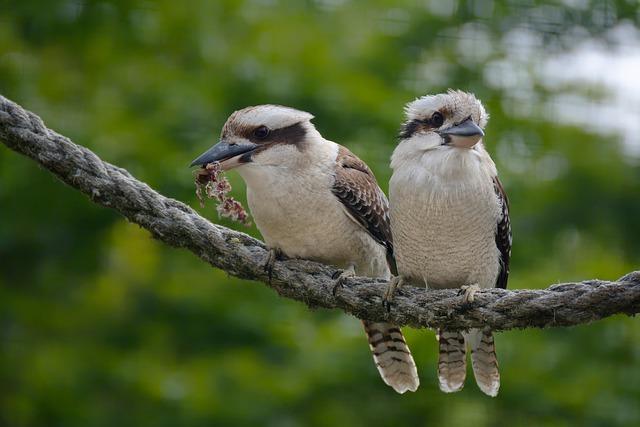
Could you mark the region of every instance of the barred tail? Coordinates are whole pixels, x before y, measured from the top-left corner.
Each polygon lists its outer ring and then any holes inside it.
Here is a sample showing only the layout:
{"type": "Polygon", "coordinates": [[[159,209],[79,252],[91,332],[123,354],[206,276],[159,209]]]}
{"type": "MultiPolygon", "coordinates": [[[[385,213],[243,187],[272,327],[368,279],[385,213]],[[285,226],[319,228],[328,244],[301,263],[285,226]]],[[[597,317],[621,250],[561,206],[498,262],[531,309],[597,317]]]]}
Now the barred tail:
{"type": "Polygon", "coordinates": [[[437,336],[439,343],[439,352],[438,375],[440,390],[446,393],[457,392],[463,388],[466,375],[466,349],[464,336],[459,332],[443,331],[439,330],[437,336]]]}
{"type": "Polygon", "coordinates": [[[500,385],[500,379],[493,335],[490,329],[486,328],[482,330],[476,329],[471,330],[466,334],[466,338],[471,350],[471,355],[472,365],[476,382],[482,392],[493,397],[497,396],[500,385]]]}
{"type": "Polygon", "coordinates": [[[416,391],[419,385],[419,380],[416,367],[411,353],[399,328],[391,324],[363,321],[365,330],[375,363],[384,382],[393,388],[397,392],[402,394],[407,391],[416,391]]]}

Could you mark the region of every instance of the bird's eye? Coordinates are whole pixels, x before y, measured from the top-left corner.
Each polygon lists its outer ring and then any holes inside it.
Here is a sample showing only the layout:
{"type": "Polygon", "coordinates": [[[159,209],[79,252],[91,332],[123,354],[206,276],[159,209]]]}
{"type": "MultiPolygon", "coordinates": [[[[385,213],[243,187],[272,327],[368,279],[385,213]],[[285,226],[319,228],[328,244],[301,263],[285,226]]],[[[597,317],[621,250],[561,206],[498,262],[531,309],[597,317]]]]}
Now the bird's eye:
{"type": "Polygon", "coordinates": [[[443,114],[437,111],[431,116],[431,117],[430,121],[433,127],[439,128],[443,124],[444,120],[443,114]]]}
{"type": "Polygon", "coordinates": [[[270,131],[270,129],[265,126],[258,126],[254,131],[254,136],[259,139],[264,139],[269,135],[270,131]]]}

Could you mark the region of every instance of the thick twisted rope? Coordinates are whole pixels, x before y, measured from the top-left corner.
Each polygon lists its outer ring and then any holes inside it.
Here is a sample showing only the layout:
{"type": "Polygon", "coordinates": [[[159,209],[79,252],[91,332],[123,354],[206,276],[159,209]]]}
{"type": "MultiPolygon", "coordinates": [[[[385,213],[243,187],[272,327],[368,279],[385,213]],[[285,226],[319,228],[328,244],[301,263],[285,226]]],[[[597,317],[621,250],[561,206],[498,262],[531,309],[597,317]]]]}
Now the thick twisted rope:
{"type": "MultiPolygon", "coordinates": [[[[386,283],[377,279],[361,278],[351,279],[333,295],[335,268],[304,260],[284,260],[275,262],[271,282],[263,267],[268,254],[263,243],[245,234],[209,222],[183,203],[163,196],[124,170],[101,160],[96,154],[47,128],[39,117],[0,95],[0,140],[11,149],[33,159],[64,182],[85,194],[95,203],[114,209],[131,221],[150,231],[155,238],[171,246],[186,248],[210,264],[238,277],[263,282],[285,297],[304,302],[311,307],[339,308],[362,319],[419,327],[444,328],[451,330],[488,326],[495,330],[535,327],[566,326],[587,323],[619,313],[634,315],[640,311],[640,271],[633,272],[614,282],[595,280],[554,285],[544,290],[511,290],[494,289],[478,291],[473,302],[465,304],[458,290],[430,290],[408,286],[399,288],[388,313],[381,303],[386,283]]],[[[5,220],[10,220],[10,214],[5,206],[5,220]]]]}

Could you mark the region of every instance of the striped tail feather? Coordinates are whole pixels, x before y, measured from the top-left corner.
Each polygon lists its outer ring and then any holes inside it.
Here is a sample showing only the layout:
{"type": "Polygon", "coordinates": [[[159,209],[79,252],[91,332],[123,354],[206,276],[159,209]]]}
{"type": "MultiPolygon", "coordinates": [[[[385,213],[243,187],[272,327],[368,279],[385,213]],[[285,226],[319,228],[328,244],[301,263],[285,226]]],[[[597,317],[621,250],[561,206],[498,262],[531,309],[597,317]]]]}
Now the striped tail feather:
{"type": "Polygon", "coordinates": [[[476,382],[481,391],[488,395],[493,397],[497,396],[500,386],[500,378],[493,334],[490,329],[486,328],[481,330],[477,329],[472,329],[466,334],[466,338],[471,350],[471,357],[472,365],[476,382]]]}
{"type": "Polygon", "coordinates": [[[439,330],[437,336],[439,343],[438,377],[440,390],[446,393],[456,392],[461,390],[464,385],[466,374],[466,348],[464,336],[459,332],[444,331],[439,330]]]}
{"type": "Polygon", "coordinates": [[[374,361],[383,380],[386,384],[390,386],[397,392],[401,394],[407,391],[416,391],[419,385],[419,379],[415,363],[399,327],[387,323],[379,322],[373,322],[363,321],[363,323],[370,347],[373,354],[374,361]]]}

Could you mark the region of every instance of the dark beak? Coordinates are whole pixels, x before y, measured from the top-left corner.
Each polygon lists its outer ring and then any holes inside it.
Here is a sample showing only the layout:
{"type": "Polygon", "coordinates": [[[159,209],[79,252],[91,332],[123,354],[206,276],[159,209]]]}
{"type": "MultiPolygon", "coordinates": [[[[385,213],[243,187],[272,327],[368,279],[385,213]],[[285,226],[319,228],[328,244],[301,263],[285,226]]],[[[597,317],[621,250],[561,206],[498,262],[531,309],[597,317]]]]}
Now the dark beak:
{"type": "Polygon", "coordinates": [[[473,122],[471,118],[468,119],[456,125],[444,130],[438,132],[444,139],[446,144],[453,145],[460,148],[472,148],[484,135],[483,130],[473,122]]]}
{"type": "Polygon", "coordinates": [[[257,147],[257,145],[249,142],[235,143],[231,144],[222,139],[220,142],[212,147],[197,158],[190,164],[190,167],[197,166],[204,166],[209,163],[216,162],[216,161],[221,162],[252,151],[257,147]]]}

